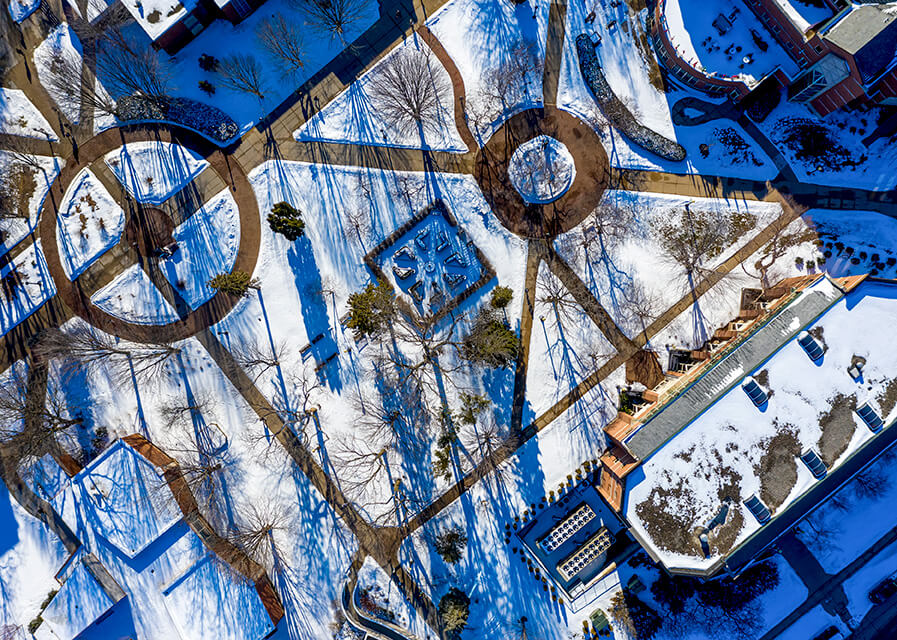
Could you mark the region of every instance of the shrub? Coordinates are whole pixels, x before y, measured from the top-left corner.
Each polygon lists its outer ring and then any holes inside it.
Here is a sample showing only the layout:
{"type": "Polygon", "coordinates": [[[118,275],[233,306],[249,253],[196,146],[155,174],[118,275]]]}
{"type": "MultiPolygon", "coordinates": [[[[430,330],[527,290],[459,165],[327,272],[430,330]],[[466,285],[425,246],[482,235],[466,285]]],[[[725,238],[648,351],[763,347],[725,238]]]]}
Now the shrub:
{"type": "Polygon", "coordinates": [[[364,290],[351,294],[348,301],[350,310],[350,315],[347,326],[355,332],[356,338],[379,335],[388,328],[389,324],[397,313],[394,294],[388,284],[382,282],[376,285],[372,283],[367,285],[364,290]]]}
{"type": "Polygon", "coordinates": [[[232,295],[242,297],[248,295],[249,289],[257,289],[259,286],[259,282],[244,271],[237,270],[231,273],[226,273],[218,274],[208,281],[207,285],[212,288],[226,293],[232,295]]]}
{"type": "Polygon", "coordinates": [[[43,622],[43,618],[41,616],[37,616],[37,617],[30,621],[28,625],[28,629],[29,633],[33,635],[37,630],[43,622]]]}
{"type": "Polygon", "coordinates": [[[196,100],[170,97],[151,99],[142,96],[134,95],[121,97],[116,104],[116,116],[124,123],[136,121],[163,121],[170,122],[193,129],[217,142],[226,142],[234,138],[239,132],[239,125],[229,116],[219,109],[196,100]]]}
{"type": "Polygon", "coordinates": [[[203,53],[199,56],[198,61],[199,66],[203,71],[210,72],[216,72],[218,65],[218,59],[211,55],[203,53]]]}
{"type": "Polygon", "coordinates": [[[283,235],[291,241],[295,241],[300,237],[304,235],[304,230],[305,226],[299,211],[287,202],[279,202],[274,205],[271,212],[267,217],[268,224],[272,231],[283,235]]]}
{"type": "Polygon", "coordinates": [[[463,530],[459,526],[454,526],[437,535],[434,547],[436,551],[446,563],[454,564],[460,561],[467,542],[467,538],[463,530]]]}
{"type": "Polygon", "coordinates": [[[513,291],[508,287],[498,286],[492,291],[491,302],[492,306],[497,309],[505,309],[511,301],[513,296],[513,291]]]}
{"type": "Polygon", "coordinates": [[[198,88],[211,97],[215,92],[215,87],[209,81],[205,80],[200,80],[198,83],[198,88]]]}
{"type": "Polygon", "coordinates": [[[438,612],[441,619],[448,638],[458,638],[462,630],[466,627],[469,614],[470,599],[464,592],[457,588],[453,587],[439,600],[438,612]]]}

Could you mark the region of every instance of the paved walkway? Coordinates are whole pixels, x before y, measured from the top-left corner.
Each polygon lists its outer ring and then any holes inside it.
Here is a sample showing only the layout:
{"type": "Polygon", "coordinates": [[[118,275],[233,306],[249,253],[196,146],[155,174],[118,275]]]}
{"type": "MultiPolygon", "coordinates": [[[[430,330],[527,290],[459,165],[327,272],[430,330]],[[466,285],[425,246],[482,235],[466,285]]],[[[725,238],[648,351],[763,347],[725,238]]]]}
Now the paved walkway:
{"type": "MultiPolygon", "coordinates": [[[[792,530],[776,542],[780,552],[807,588],[808,593],[814,593],[822,589],[826,584],[831,576],[825,572],[818,560],[792,530]]],[[[839,583],[829,590],[826,598],[822,603],[824,610],[830,614],[839,616],[845,624],[852,622],[848,607],[848,599],[842,587],[839,583]]]]}

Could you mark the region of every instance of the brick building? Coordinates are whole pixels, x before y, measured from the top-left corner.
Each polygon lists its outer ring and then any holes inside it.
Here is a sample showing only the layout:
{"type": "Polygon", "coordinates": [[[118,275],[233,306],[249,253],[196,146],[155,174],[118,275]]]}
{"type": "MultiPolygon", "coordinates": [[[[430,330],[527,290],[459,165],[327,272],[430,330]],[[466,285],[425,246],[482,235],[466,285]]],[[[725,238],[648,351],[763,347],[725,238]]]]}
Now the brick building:
{"type": "MultiPolygon", "coordinates": [[[[666,0],[659,0],[655,3],[651,29],[651,39],[659,59],[673,80],[713,95],[726,95],[738,103],[763,82],[774,82],[787,89],[787,99],[806,104],[822,116],[844,107],[861,107],[877,104],[897,104],[897,2],[870,1],[850,3],[843,0],[735,0],[748,8],[764,26],[768,35],[778,43],[800,70],[796,73],[789,73],[783,64],[752,83],[740,77],[726,77],[695,66],[687,60],[672,42],[665,25],[666,0]]],[[[690,34],[693,39],[704,34],[690,34]]]]}

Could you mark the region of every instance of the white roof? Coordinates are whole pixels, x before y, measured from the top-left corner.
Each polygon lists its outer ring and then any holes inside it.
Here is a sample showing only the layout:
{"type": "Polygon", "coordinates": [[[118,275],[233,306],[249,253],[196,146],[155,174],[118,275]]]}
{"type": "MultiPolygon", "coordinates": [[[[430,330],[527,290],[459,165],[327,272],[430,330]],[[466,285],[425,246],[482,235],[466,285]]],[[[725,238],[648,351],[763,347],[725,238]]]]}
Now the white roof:
{"type": "Polygon", "coordinates": [[[42,628],[45,624],[54,635],[46,634],[47,628],[42,632],[46,637],[61,640],[72,640],[92,624],[115,604],[99,583],[80,560],[67,579],[41,615],[44,620],[42,628]]]}
{"type": "Polygon", "coordinates": [[[171,26],[186,16],[186,14],[196,6],[198,0],[122,0],[123,4],[152,40],[155,40],[168,30],[171,26]]]}
{"type": "MultiPolygon", "coordinates": [[[[72,479],[70,488],[58,496],[54,504],[65,519],[74,517],[88,523],[94,531],[129,557],[135,557],[183,517],[170,490],[153,465],[121,440],[110,446],[96,461],[72,479]],[[56,504],[63,501],[70,504],[56,504]]],[[[80,529],[78,520],[68,523],[76,531],[80,529]]]]}
{"type": "MultiPolygon", "coordinates": [[[[884,396],[891,382],[890,395],[897,394],[897,345],[890,337],[897,311],[897,284],[866,282],[844,297],[812,325],[811,333],[820,333],[826,350],[822,358],[814,363],[794,338],[754,370],[742,372],[758,379],[770,393],[768,404],[757,409],[737,382],[709,408],[644,461],[639,471],[628,476],[625,518],[668,567],[707,569],[761,526],[742,504],[751,494],[777,493],[781,504],[769,506],[774,518],[817,482],[805,465],[792,458],[808,448],[821,449],[822,424],[834,425],[832,409],[840,407],[838,423],[843,430],[838,437],[837,427],[828,426],[829,470],[837,467],[855,450],[874,436],[849,406],[869,401],[887,421],[897,413],[884,396]],[[720,514],[724,496],[733,498],[727,517],[711,536],[711,554],[706,559],[697,544],[697,529],[708,526],[720,514]],[[861,384],[853,380],[847,371],[855,355],[866,359],[861,384]],[[669,532],[679,535],[680,544],[671,544],[669,532]],[[777,459],[769,451],[779,454],[772,472],[766,465],[777,459]],[[694,540],[691,549],[681,542],[694,540]]],[[[835,285],[824,278],[803,293],[835,285]]]]}
{"type": "Polygon", "coordinates": [[[809,31],[811,27],[833,16],[834,12],[826,6],[817,6],[806,3],[799,0],[773,0],[788,17],[792,24],[803,33],[809,31]]]}

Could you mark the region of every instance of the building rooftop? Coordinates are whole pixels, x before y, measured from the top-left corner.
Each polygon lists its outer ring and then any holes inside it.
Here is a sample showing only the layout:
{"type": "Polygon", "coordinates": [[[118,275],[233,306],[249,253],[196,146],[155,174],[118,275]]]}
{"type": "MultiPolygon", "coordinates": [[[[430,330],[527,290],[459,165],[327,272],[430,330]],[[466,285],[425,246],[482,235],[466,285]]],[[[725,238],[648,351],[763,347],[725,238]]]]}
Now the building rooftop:
{"type": "Polygon", "coordinates": [[[781,533],[813,507],[838,485],[842,469],[857,472],[857,461],[890,443],[890,426],[873,433],[854,410],[866,403],[890,425],[897,402],[897,344],[887,338],[897,312],[897,284],[867,280],[845,295],[826,277],[811,285],[718,365],[680,398],[690,398],[697,406],[669,404],[654,420],[668,413],[662,433],[635,447],[645,456],[641,465],[627,475],[623,512],[640,542],[670,569],[708,570],[719,565],[748,541],[755,553],[763,549],[756,540],[772,541],[763,531],[781,533]],[[809,450],[814,450],[827,469],[820,480],[798,456],[809,450]],[[769,511],[771,519],[762,525],[743,502],[756,495],[769,511]],[[757,407],[741,385],[750,374],[767,396],[757,407]],[[807,328],[824,354],[814,361],[800,343],[807,328]],[[860,361],[862,374],[855,380],[847,370],[860,361]],[[703,546],[699,534],[707,535],[703,546]]]}
{"type": "Polygon", "coordinates": [[[138,23],[152,40],[156,40],[174,24],[186,16],[189,11],[196,7],[198,0],[122,0],[124,5],[138,23]]]}
{"type": "Polygon", "coordinates": [[[891,64],[897,54],[897,3],[892,2],[887,4],[854,4],[851,9],[829,27],[824,35],[825,39],[853,56],[864,82],[872,81],[891,64]]]}
{"type": "MultiPolygon", "coordinates": [[[[607,555],[623,527],[623,523],[602,501],[593,485],[586,481],[561,496],[557,500],[538,513],[539,514],[516,534],[549,575],[571,598],[575,598],[593,578],[605,568],[607,555]]],[[[624,542],[632,542],[627,536],[618,536],[624,542]]]]}
{"type": "Polygon", "coordinates": [[[794,26],[803,33],[807,33],[813,26],[832,17],[835,13],[826,5],[822,4],[822,6],[802,0],[773,0],[787,16],[794,26]]]}

